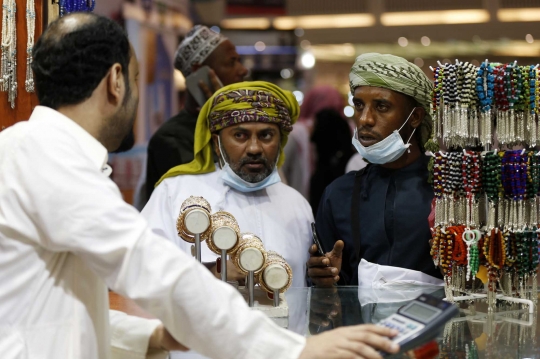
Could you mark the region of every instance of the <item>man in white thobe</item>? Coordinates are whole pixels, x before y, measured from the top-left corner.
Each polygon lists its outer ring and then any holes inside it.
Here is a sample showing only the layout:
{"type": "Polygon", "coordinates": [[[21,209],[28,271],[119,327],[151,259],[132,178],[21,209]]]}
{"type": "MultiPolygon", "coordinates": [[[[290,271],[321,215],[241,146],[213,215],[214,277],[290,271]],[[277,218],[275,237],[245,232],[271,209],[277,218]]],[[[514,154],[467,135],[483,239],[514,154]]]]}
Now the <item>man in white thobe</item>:
{"type": "MultiPolygon", "coordinates": [[[[293,273],[293,287],[305,286],[306,263],[311,242],[311,224],[313,217],[309,204],[299,192],[281,182],[277,170],[278,161],[283,160],[282,150],[299,112],[298,104],[292,94],[270,83],[260,81],[233,84],[219,90],[204,106],[198,119],[195,146],[196,157],[193,162],[172,168],[162,179],[142,213],[154,231],[170,240],[189,254],[192,244],[184,241],[177,235],[176,222],[183,201],[192,196],[201,196],[209,202],[213,211],[225,210],[235,217],[242,232],[251,232],[261,238],[266,249],[275,251],[282,255],[291,266],[293,273]],[[212,161],[212,139],[222,164],[218,167],[212,161]]],[[[206,263],[216,262],[218,256],[202,243],[202,261],[206,263]]],[[[233,266],[229,265],[230,270],[229,280],[243,279],[233,266]]]]}
{"type": "MultiPolygon", "coordinates": [[[[191,253],[192,244],[184,241],[177,233],[176,223],[182,203],[191,196],[201,196],[208,201],[213,211],[225,211],[231,213],[237,221],[241,231],[254,233],[263,241],[265,248],[281,254],[290,265],[293,273],[292,286],[301,287],[306,285],[305,275],[311,236],[312,211],[308,203],[300,193],[280,181],[277,166],[285,142],[299,111],[298,105],[293,95],[270,83],[260,81],[234,84],[219,90],[204,106],[198,119],[195,141],[195,160],[189,164],[175,167],[168,172],[154,191],[148,203],[142,212],[155,232],[169,239],[187,253],[191,253]],[[212,164],[211,137],[222,165],[212,164]]],[[[201,260],[218,276],[216,263],[218,256],[202,243],[201,260]]],[[[289,303],[291,325],[302,321],[302,306],[297,303],[289,303]]],[[[228,279],[243,282],[245,276],[228,261],[228,279]]],[[[173,358],[201,358],[193,353],[184,354],[174,353],[173,358]]]]}
{"type": "MultiPolygon", "coordinates": [[[[243,299],[233,288],[214,279],[207,270],[171,243],[154,234],[137,211],[122,200],[119,189],[107,176],[107,152],[115,150],[132,127],[138,103],[137,61],[123,30],[113,21],[96,15],[80,13],[63,17],[50,25],[34,47],[32,65],[40,105],[35,109],[29,120],[0,132],[0,356],[4,359],[111,359],[110,345],[131,333],[117,331],[126,321],[115,315],[112,319],[117,327],[110,328],[107,287],[131,299],[162,322],[175,340],[212,358],[339,358],[352,353],[363,356],[376,354],[374,347],[395,351],[389,340],[382,337],[392,335],[391,331],[365,326],[359,326],[307,339],[279,328],[262,314],[251,312],[243,299]]],[[[125,337],[119,351],[132,352],[131,358],[145,358],[149,339],[132,341],[125,337]]]]}

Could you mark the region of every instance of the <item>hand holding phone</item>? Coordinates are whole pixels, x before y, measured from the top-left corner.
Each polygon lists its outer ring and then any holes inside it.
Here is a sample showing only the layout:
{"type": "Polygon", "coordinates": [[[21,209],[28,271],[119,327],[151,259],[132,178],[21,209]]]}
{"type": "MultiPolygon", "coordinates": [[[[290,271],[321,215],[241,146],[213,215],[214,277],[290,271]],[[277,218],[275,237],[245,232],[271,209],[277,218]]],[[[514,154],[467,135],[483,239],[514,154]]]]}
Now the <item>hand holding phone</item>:
{"type": "Polygon", "coordinates": [[[342,253],[344,246],[344,242],[341,240],[337,240],[330,252],[326,252],[319,240],[318,234],[314,223],[311,224],[313,242],[317,248],[316,252],[312,245],[309,250],[310,256],[307,263],[308,271],[308,275],[311,279],[314,285],[322,287],[332,287],[340,280],[339,273],[341,269],[342,257],[342,253]]]}
{"type": "Polygon", "coordinates": [[[202,107],[209,97],[216,91],[223,86],[223,85],[219,79],[215,74],[211,76],[214,77],[214,81],[212,81],[210,73],[211,69],[207,66],[202,66],[196,71],[186,77],[186,88],[196,101],[198,105],[202,107]]]}
{"type": "Polygon", "coordinates": [[[313,242],[317,247],[317,251],[319,255],[320,256],[324,256],[325,254],[324,250],[319,240],[318,234],[317,233],[316,226],[314,222],[311,223],[312,233],[313,242]]]}

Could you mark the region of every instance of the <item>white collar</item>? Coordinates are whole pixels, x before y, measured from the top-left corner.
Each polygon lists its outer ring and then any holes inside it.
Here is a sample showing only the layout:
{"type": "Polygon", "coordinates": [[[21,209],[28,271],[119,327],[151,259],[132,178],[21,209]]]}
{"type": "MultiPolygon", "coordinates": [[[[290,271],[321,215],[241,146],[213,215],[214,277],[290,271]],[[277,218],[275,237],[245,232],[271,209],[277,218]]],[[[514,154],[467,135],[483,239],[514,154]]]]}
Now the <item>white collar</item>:
{"type": "Polygon", "coordinates": [[[29,121],[46,121],[58,126],[69,133],[76,138],[77,142],[81,143],[81,148],[99,170],[108,176],[112,173],[112,169],[107,165],[108,157],[108,151],[101,143],[80,126],[68,117],[53,109],[43,106],[36,106],[31,115],[29,121]]]}

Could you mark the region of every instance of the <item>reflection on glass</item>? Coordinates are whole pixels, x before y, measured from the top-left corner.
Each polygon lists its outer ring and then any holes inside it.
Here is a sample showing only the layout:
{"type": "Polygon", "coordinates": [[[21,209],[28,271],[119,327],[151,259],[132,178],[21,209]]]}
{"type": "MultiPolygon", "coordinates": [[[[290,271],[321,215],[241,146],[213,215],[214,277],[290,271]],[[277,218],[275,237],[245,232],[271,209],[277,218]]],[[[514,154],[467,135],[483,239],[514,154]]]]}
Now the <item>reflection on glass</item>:
{"type": "MultiPolygon", "coordinates": [[[[392,358],[433,358],[438,351],[440,359],[457,358],[481,359],[510,358],[525,358],[540,359],[540,345],[537,337],[540,333],[537,328],[538,310],[529,315],[528,309],[515,304],[511,305],[499,303],[494,313],[488,313],[487,303],[479,302],[472,304],[464,302],[460,304],[460,316],[447,323],[442,334],[437,340],[439,348],[433,343],[417,349],[412,353],[398,355],[392,358]]],[[[398,289],[392,288],[382,291],[369,288],[346,287],[324,288],[292,288],[286,293],[291,315],[289,322],[297,333],[308,336],[313,335],[342,326],[366,323],[376,323],[394,313],[410,302],[424,291],[430,295],[429,289],[403,286],[398,289]]],[[[430,290],[432,295],[444,297],[444,292],[430,290]]]]}

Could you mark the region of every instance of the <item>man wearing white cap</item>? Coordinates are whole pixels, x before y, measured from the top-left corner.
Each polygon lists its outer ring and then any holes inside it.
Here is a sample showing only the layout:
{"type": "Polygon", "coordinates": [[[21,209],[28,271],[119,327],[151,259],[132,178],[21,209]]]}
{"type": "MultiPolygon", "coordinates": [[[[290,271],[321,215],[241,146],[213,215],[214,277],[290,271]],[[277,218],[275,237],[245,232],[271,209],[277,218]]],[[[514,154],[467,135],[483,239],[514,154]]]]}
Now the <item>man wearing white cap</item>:
{"type": "MultiPolygon", "coordinates": [[[[209,89],[202,83],[201,87],[206,96],[210,97],[219,87],[217,79],[225,86],[242,81],[248,70],[241,64],[239,56],[233,43],[225,37],[201,25],[196,25],[186,36],[177,49],[174,66],[186,77],[205,64],[211,68],[210,79],[214,89],[209,89]]],[[[198,106],[192,95],[188,91],[185,107],[175,116],[170,119],[157,130],[150,140],[148,150],[144,203],[150,198],[155,185],[170,168],[190,162],[194,159],[193,152],[195,127],[199,110],[198,106]]]]}

